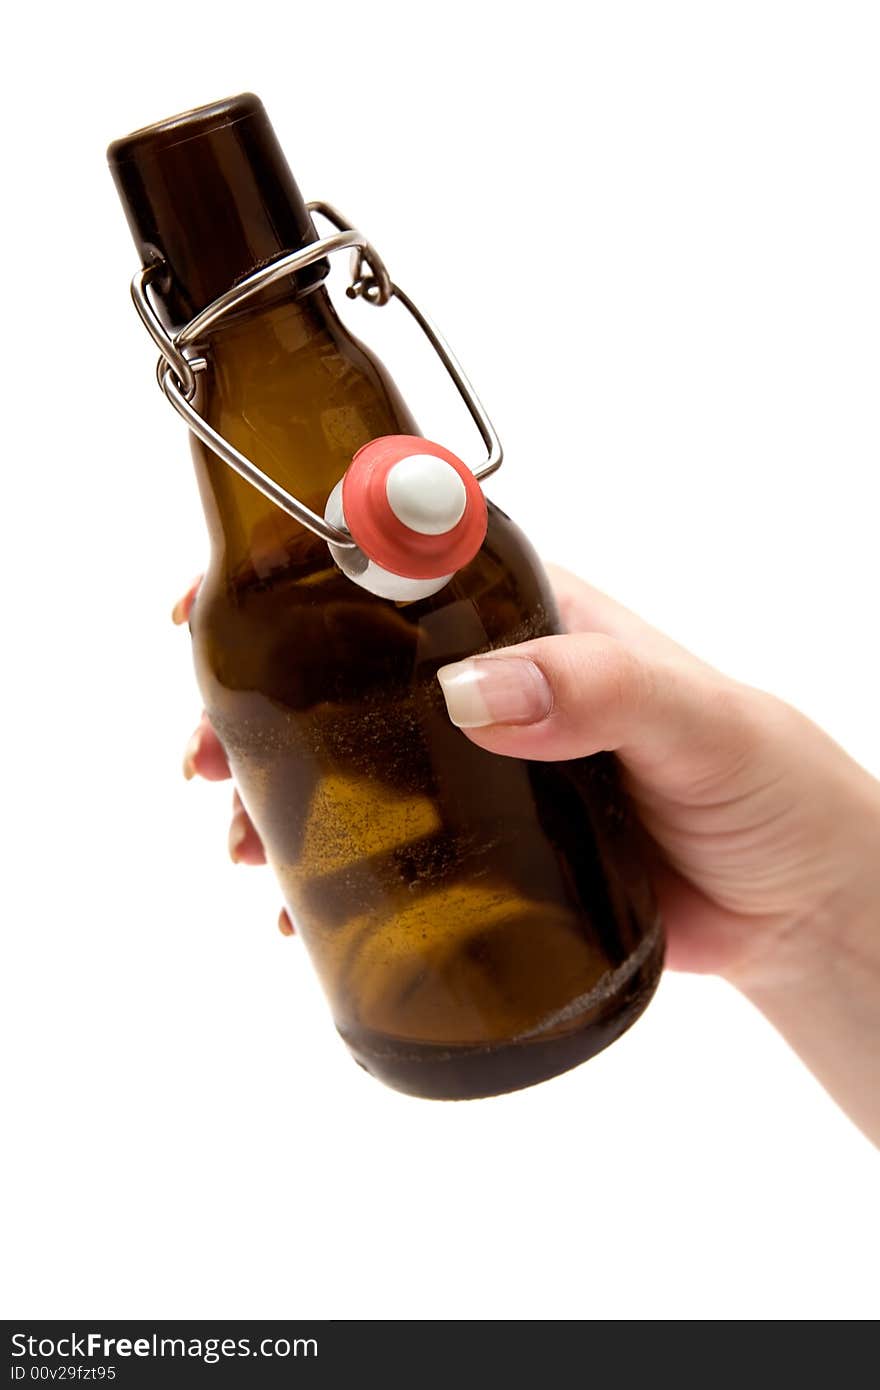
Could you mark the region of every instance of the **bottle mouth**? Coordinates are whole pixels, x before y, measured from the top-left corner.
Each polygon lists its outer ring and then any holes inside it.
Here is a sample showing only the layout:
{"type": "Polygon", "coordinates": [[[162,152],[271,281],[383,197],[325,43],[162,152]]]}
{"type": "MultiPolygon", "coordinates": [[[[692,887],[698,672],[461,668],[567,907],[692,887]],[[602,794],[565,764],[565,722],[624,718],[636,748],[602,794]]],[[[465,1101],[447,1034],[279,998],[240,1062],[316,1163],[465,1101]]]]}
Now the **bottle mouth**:
{"type": "Polygon", "coordinates": [[[223,128],[230,127],[255,116],[265,116],[265,110],[259,98],[254,93],[243,93],[185,111],[140,128],[114,141],[108,146],[107,157],[109,165],[118,165],[165,151],[223,128]]]}

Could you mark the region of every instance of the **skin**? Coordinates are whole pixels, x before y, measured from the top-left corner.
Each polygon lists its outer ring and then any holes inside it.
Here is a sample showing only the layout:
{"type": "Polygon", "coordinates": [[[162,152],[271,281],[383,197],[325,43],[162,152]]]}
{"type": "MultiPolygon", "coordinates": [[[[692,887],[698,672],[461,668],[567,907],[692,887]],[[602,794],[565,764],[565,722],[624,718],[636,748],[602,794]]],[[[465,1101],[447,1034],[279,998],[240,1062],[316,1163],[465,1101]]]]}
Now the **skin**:
{"type": "MultiPolygon", "coordinates": [[[[532,723],[496,724],[463,730],[477,744],[499,755],[544,760],[567,759],[610,749],[618,755],[637,811],[659,848],[656,887],[668,934],[668,965],[674,969],[720,975],[741,991],[778,1029],[839,1104],[875,1143],[880,1144],[880,784],[802,713],[773,696],[740,683],[714,669],[607,596],[566,571],[550,567],[567,635],[527,642],[502,654],[537,667],[549,687],[548,708],[532,723]]],[[[204,715],[185,757],[184,774],[222,781],[231,776],[221,746],[204,715]]],[[[229,848],[236,863],[265,863],[262,845],[236,794],[229,848]]],[[[198,579],[174,608],[174,621],[186,623],[198,586],[198,579]]],[[[287,935],[294,931],[285,911],[278,924],[287,935]]]]}

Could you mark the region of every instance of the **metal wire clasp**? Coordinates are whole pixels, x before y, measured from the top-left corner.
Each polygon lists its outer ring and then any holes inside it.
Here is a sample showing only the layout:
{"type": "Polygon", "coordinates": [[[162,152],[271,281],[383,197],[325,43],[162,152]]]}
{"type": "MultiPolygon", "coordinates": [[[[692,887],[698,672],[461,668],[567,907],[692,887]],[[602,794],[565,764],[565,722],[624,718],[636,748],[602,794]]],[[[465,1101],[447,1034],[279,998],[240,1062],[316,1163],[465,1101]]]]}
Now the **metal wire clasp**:
{"type": "Polygon", "coordinates": [[[441,359],[472,418],[488,452],[487,460],[473,470],[478,481],[497,471],[503,460],[503,448],[486,412],[454,354],[440,332],[391,278],[380,256],[361,233],[349,224],[335,208],[324,202],[309,203],[309,212],[320,214],[336,228],[336,232],[296,252],[287,253],[256,270],[209,304],[172,337],[154,310],[147,288],[164,268],[160,261],[139,269],[132,281],[131,292],[137,312],[161,354],[156,371],[164,394],[197,437],[233,469],[279,507],[331,545],[348,548],[354,545],[349,532],[328,522],[280,486],[208,424],[192,403],[197,387],[197,374],[209,368],[207,358],[188,355],[187,350],[231,311],[269,285],[311,265],[336,251],[351,249],[351,283],[346,292],[349,298],[360,298],[378,307],[397,297],[422,329],[441,359]]]}

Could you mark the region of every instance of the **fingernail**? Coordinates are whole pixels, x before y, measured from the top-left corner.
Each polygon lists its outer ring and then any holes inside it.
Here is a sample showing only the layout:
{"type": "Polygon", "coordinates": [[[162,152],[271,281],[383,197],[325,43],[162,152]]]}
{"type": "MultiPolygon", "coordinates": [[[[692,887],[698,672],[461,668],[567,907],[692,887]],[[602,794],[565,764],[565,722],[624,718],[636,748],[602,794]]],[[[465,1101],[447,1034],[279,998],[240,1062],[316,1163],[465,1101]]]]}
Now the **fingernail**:
{"type": "Polygon", "coordinates": [[[535,663],[524,657],[497,657],[493,655],[450,664],[440,669],[438,675],[451,721],[459,728],[476,728],[494,724],[530,724],[540,721],[551,711],[552,693],[545,676],[535,663]]]}
{"type": "Polygon", "coordinates": [[[183,596],[175,603],[171,614],[172,622],[176,625],[183,625],[188,621],[195,599],[195,595],[203,576],[199,575],[193,581],[183,596]]]}
{"type": "Polygon", "coordinates": [[[291,936],[295,934],[295,930],[286,908],[282,908],[278,920],[278,927],[283,936],[291,936]]]}
{"type": "Polygon", "coordinates": [[[239,863],[240,850],[248,834],[248,822],[245,814],[235,814],[230,825],[228,841],[228,848],[230,857],[234,863],[239,863]]]}
{"type": "Polygon", "coordinates": [[[199,728],[193,734],[186,748],[183,760],[183,774],[186,780],[191,780],[196,774],[195,762],[201,746],[201,729],[199,728]]]}

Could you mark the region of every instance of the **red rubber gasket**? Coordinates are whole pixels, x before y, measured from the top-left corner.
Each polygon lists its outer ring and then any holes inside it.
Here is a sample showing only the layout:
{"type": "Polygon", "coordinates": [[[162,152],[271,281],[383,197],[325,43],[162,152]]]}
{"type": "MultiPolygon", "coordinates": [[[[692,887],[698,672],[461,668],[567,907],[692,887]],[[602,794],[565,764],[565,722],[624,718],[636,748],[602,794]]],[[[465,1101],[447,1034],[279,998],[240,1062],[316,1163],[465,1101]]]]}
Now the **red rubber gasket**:
{"type": "Polygon", "coordinates": [[[472,471],[454,454],[440,445],[418,436],[397,435],[380,437],[369,442],[356,453],[345,475],[342,486],[342,501],[346,525],[359,548],[385,570],[402,577],[417,579],[439,578],[460,569],[472,559],[482,545],[487,529],[487,506],[482,490],[472,471]],[[442,458],[456,470],[465,487],[467,496],[464,514],[452,529],[439,535],[426,535],[410,529],[393,512],[387,498],[386,485],[388,474],[395,464],[414,454],[430,454],[442,458]]]}

